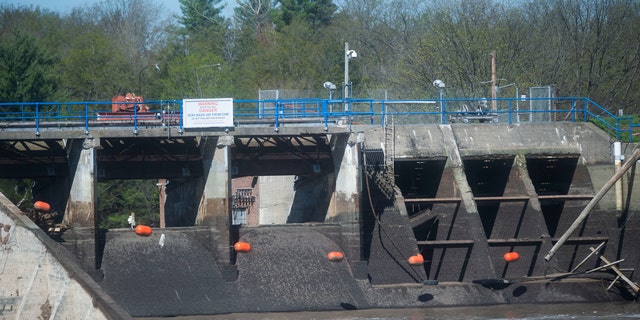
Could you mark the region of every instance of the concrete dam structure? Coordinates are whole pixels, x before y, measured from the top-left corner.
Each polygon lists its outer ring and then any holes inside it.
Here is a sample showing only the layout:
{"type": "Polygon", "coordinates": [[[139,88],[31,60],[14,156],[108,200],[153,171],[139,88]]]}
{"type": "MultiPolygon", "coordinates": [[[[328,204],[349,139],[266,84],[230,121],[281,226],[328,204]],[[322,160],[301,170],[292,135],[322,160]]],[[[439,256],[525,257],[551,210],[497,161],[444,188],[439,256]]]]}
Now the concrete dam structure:
{"type": "MultiPolygon", "coordinates": [[[[38,136],[2,129],[2,178],[31,178],[39,185],[33,196],[64,212],[62,221],[72,227],[56,238],[43,240],[44,233],[5,199],[2,203],[2,224],[22,227],[38,236],[28,241],[42,241],[46,252],[64,252],[54,258],[83,276],[49,275],[85,289],[82,294],[104,318],[216,314],[242,312],[428,307],[522,303],[596,302],[635,299],[637,292],[640,230],[635,165],[612,188],[600,192],[621,167],[614,165],[614,147],[609,136],[591,123],[556,122],[548,123],[465,123],[413,126],[338,125],[327,128],[312,124],[271,128],[259,126],[223,131],[188,131],[168,136],[166,128],[150,128],[132,134],[116,128],[93,129],[90,135],[72,130],[41,131],[38,136]],[[99,230],[95,210],[95,183],[122,178],[167,179],[163,227],[155,226],[150,236],[142,237],[128,229],[99,230]],[[589,206],[588,215],[570,235],[562,237],[589,206]],[[249,250],[233,249],[239,241],[251,245],[249,250]],[[505,260],[510,251],[519,254],[517,259],[505,260]],[[559,248],[548,254],[562,238],[559,248]]],[[[10,241],[2,243],[6,262],[2,282],[3,316],[48,304],[61,315],[71,300],[25,284],[36,280],[8,282],[5,277],[19,269],[34,270],[36,261],[14,260],[14,255],[27,248],[10,241]]],[[[622,143],[622,155],[631,158],[637,146],[622,143]]]]}

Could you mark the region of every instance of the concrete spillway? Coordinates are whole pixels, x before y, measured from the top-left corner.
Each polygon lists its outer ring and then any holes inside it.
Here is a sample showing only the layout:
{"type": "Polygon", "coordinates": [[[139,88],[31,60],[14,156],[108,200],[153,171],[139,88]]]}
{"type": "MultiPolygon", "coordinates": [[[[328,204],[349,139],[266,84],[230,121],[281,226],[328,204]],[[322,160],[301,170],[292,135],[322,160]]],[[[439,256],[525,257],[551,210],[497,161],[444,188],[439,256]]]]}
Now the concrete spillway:
{"type": "Polygon", "coordinates": [[[130,315],[88,275],[79,262],[63,247],[51,239],[0,193],[0,217],[2,241],[0,245],[0,319],[131,319],[130,315]]]}
{"type": "MultiPolygon", "coordinates": [[[[129,229],[103,230],[96,234],[85,222],[64,237],[66,250],[31,225],[32,243],[43,243],[47,251],[68,250],[82,258],[87,284],[79,286],[102,291],[104,300],[91,310],[112,318],[101,303],[133,316],[165,316],[214,313],[478,305],[508,303],[586,302],[620,300],[635,294],[607,268],[593,270],[604,265],[596,256],[586,259],[594,248],[614,262],[635,282],[640,255],[635,245],[640,238],[640,217],[616,209],[614,191],[607,193],[579,229],[549,262],[543,257],[615,170],[609,137],[589,123],[515,124],[467,124],[390,128],[354,126],[298,143],[290,129],[285,140],[281,132],[258,142],[244,136],[204,139],[192,142],[200,158],[188,161],[190,175],[176,179],[167,195],[170,221],[180,212],[180,224],[154,229],[150,237],[139,237],[129,229]],[[236,240],[251,243],[252,250],[242,254],[231,249],[236,240]],[[346,257],[337,263],[327,260],[327,252],[342,251],[346,257]],[[502,255],[513,250],[521,254],[518,262],[506,262],[502,255]],[[242,224],[234,224],[231,215],[243,211],[248,215],[242,224]],[[406,258],[420,253],[425,264],[410,265],[406,258]]],[[[635,172],[625,176],[625,208],[635,207],[635,172]]],[[[97,149],[96,163],[90,163],[77,175],[89,174],[107,158],[97,149]]],[[[18,225],[16,208],[5,202],[7,224],[18,225]]],[[[58,295],[48,300],[55,310],[67,310],[68,301],[58,295]]],[[[62,263],[57,276],[72,284],[75,278],[63,272],[70,268],[62,263]]],[[[38,275],[37,266],[23,268],[38,275]]],[[[110,177],[107,163],[102,177],[110,177]]],[[[630,153],[635,146],[627,145],[624,153],[630,153]]],[[[13,252],[24,249],[13,245],[13,252]]]]}

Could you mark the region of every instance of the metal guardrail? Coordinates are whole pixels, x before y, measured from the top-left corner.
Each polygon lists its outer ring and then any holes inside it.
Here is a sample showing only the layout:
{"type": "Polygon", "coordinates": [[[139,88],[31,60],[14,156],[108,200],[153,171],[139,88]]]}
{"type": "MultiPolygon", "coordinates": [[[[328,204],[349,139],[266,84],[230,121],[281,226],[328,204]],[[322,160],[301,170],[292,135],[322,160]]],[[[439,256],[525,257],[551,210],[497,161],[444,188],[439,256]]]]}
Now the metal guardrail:
{"type": "MultiPolygon", "coordinates": [[[[547,99],[525,98],[473,99],[383,100],[359,99],[337,100],[317,99],[234,100],[234,125],[269,124],[276,130],[285,123],[317,123],[326,127],[337,123],[378,125],[383,126],[392,120],[393,125],[400,126],[477,122],[504,123],[540,123],[561,121],[580,122],[593,122],[620,141],[623,137],[631,142],[640,124],[634,123],[633,117],[617,116],[588,98],[578,97],[559,97],[547,99]]],[[[0,103],[0,127],[14,126],[32,128],[38,136],[41,129],[59,126],[83,128],[87,135],[93,126],[100,126],[110,121],[131,126],[134,132],[138,132],[140,123],[161,125],[169,123],[178,127],[183,133],[183,100],[154,100],[144,102],[150,112],[137,112],[135,105],[131,113],[111,113],[112,101],[98,102],[34,102],[0,103]]]]}

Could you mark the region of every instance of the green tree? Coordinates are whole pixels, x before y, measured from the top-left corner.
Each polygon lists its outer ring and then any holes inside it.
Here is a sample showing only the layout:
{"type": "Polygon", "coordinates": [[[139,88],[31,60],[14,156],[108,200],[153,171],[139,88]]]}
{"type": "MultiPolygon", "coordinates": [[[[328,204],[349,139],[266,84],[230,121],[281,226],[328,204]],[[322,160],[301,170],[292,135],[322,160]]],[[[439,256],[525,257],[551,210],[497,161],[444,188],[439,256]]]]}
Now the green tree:
{"type": "Polygon", "coordinates": [[[127,65],[126,57],[113,44],[112,40],[94,26],[84,24],[77,27],[82,30],[70,29],[69,42],[66,48],[66,53],[60,63],[66,89],[72,97],[80,101],[110,101],[113,96],[127,91],[138,93],[135,78],[135,72],[131,72],[127,65]]]}
{"type": "Polygon", "coordinates": [[[279,0],[279,6],[273,10],[272,19],[279,29],[281,29],[285,26],[293,24],[295,20],[305,21],[311,28],[319,28],[330,24],[337,10],[337,6],[330,0],[279,0]]]}
{"type": "Polygon", "coordinates": [[[54,68],[57,59],[43,49],[42,49],[35,38],[27,34],[17,31],[12,36],[6,37],[0,44],[0,101],[10,102],[29,101],[50,101],[56,99],[58,86],[58,80],[54,68]]]}
{"type": "Polygon", "coordinates": [[[183,15],[180,20],[182,24],[189,33],[199,33],[203,31],[209,31],[222,28],[225,24],[224,18],[222,16],[222,11],[225,6],[220,4],[222,0],[180,0],[180,7],[183,15]]]}
{"type": "Polygon", "coordinates": [[[159,201],[159,191],[155,180],[115,180],[98,183],[97,194],[98,201],[97,208],[97,213],[101,228],[124,228],[128,226],[127,219],[132,212],[135,213],[135,218],[137,223],[156,227],[159,226],[159,213],[158,209],[159,201]]]}
{"type": "Polygon", "coordinates": [[[236,28],[243,31],[242,34],[252,39],[259,41],[264,43],[267,39],[268,35],[273,28],[271,27],[272,23],[269,16],[272,9],[276,6],[277,2],[276,0],[240,0],[236,2],[238,5],[234,10],[234,19],[237,23],[236,28]]]}
{"type": "Polygon", "coordinates": [[[21,209],[32,207],[32,192],[31,188],[32,184],[32,181],[28,179],[0,179],[0,192],[5,196],[13,203],[21,209]]]}

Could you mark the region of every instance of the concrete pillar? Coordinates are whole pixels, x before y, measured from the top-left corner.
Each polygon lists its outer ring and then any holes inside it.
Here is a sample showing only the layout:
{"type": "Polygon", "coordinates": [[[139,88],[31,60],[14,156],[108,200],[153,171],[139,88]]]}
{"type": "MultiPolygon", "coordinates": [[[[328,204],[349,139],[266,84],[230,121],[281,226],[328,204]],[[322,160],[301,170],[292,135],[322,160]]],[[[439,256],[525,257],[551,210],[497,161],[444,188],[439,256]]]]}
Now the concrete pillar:
{"type": "MultiPolygon", "coordinates": [[[[518,175],[529,198],[526,214],[530,216],[527,222],[527,228],[525,236],[533,238],[533,235],[537,235],[542,241],[537,252],[549,252],[553,245],[552,239],[550,235],[547,227],[539,198],[534,185],[531,179],[527,166],[527,160],[525,155],[516,155],[513,167],[518,169],[518,175]]],[[[543,254],[536,255],[535,268],[532,275],[537,276],[544,275],[546,265],[543,254]]]]}
{"type": "Polygon", "coordinates": [[[196,218],[196,225],[207,226],[211,228],[218,247],[216,251],[217,261],[220,263],[229,263],[231,260],[231,235],[230,231],[231,223],[231,205],[229,200],[231,193],[231,179],[230,166],[231,146],[233,143],[233,138],[229,136],[224,136],[217,139],[213,138],[203,138],[201,144],[201,149],[203,162],[204,186],[201,200],[196,218]]]}
{"type": "Polygon", "coordinates": [[[362,136],[358,134],[351,134],[349,135],[334,135],[332,138],[332,156],[334,160],[335,170],[335,188],[327,216],[327,222],[339,222],[342,227],[342,232],[344,239],[344,246],[345,254],[353,260],[361,260],[361,235],[360,202],[361,180],[360,155],[360,143],[358,143],[362,136]]]}
{"type": "MultiPolygon", "coordinates": [[[[461,156],[458,147],[457,141],[450,125],[441,125],[440,128],[443,135],[445,149],[448,155],[448,163],[459,192],[466,215],[459,219],[466,221],[465,232],[470,240],[474,240],[474,244],[469,259],[469,264],[467,267],[470,272],[465,272],[464,278],[459,281],[469,281],[479,279],[492,278],[496,276],[495,268],[491,261],[489,248],[477,207],[474,198],[473,192],[468,182],[461,156]]],[[[461,226],[461,223],[456,223],[461,226]]]]}
{"type": "Polygon", "coordinates": [[[100,262],[96,258],[96,227],[98,223],[96,216],[96,201],[95,197],[96,191],[96,147],[100,145],[98,139],[89,138],[85,139],[67,140],[67,153],[69,168],[69,178],[70,182],[63,223],[72,227],[63,234],[64,244],[79,260],[84,262],[88,271],[99,267],[100,262]]]}
{"type": "Polygon", "coordinates": [[[96,156],[95,147],[100,143],[91,138],[83,139],[68,140],[67,150],[71,185],[65,211],[63,222],[75,228],[80,227],[95,227],[95,204],[96,182],[95,174],[96,170],[96,156]]]}

